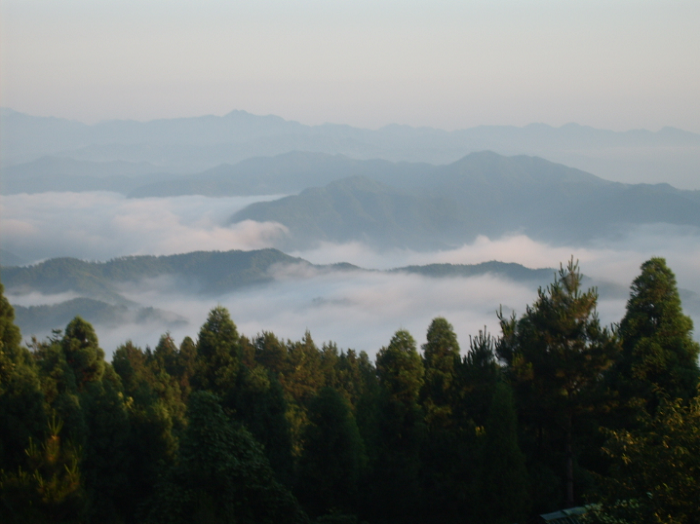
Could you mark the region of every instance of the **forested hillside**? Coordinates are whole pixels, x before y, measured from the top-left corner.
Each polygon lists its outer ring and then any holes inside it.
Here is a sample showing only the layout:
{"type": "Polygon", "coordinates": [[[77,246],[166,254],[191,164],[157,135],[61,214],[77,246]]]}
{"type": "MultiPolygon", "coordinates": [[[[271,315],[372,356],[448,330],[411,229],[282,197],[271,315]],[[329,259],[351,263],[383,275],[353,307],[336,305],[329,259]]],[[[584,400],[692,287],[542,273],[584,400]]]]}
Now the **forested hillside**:
{"type": "MultiPolygon", "coordinates": [[[[699,522],[700,463],[699,345],[691,339],[692,323],[683,313],[674,275],[661,258],[645,261],[631,289],[624,318],[612,329],[599,324],[596,289],[584,289],[578,265],[571,260],[520,317],[500,315],[501,332],[496,337],[481,329],[460,346],[450,322],[438,316],[427,327],[427,342],[419,348],[410,332],[399,328],[371,362],[367,354],[326,342],[319,346],[308,331],[300,341],[281,340],[271,332],[242,335],[225,307],[212,308],[197,337],[176,341],[166,332],[154,348],[135,346],[124,332],[124,341],[108,363],[93,327],[79,316],[48,338],[23,347],[11,305],[0,295],[0,516],[3,522],[177,523],[206,522],[267,523],[511,523],[563,507],[595,502],[588,515],[596,522],[699,522]]],[[[433,267],[427,271],[441,273],[451,268],[433,267]]]]}
{"type": "MultiPolygon", "coordinates": [[[[139,256],[123,257],[104,262],[91,262],[70,258],[51,259],[34,265],[19,267],[3,267],[1,278],[7,293],[15,298],[37,293],[43,296],[66,294],[74,296],[56,303],[37,303],[31,306],[16,306],[16,322],[26,334],[48,333],[53,329],[61,328],[77,314],[92,323],[113,327],[134,322],[141,324],[153,322],[168,330],[188,321],[180,315],[130,299],[125,291],[136,288],[140,291],[156,290],[160,293],[169,292],[191,297],[220,297],[231,292],[265,286],[275,281],[279,274],[296,276],[299,281],[317,274],[345,272],[366,273],[372,271],[344,263],[317,265],[272,249],[249,251],[197,252],[166,256],[139,256]]],[[[518,264],[492,261],[473,265],[434,264],[393,269],[387,272],[417,274],[432,278],[465,278],[488,275],[528,285],[533,288],[550,281],[553,269],[530,269],[518,264]]]]}

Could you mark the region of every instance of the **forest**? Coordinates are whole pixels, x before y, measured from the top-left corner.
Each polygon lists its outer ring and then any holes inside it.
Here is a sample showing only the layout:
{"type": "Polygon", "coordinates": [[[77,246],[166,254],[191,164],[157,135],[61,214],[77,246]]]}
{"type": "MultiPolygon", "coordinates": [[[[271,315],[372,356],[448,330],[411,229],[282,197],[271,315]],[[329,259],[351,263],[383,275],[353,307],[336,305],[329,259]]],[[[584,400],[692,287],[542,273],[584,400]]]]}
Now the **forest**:
{"type": "Polygon", "coordinates": [[[528,522],[540,514],[574,506],[587,506],[586,522],[697,524],[700,495],[700,345],[692,338],[693,322],[683,312],[674,274],[661,257],[645,261],[631,288],[625,314],[618,324],[603,326],[597,317],[597,289],[583,289],[579,263],[570,260],[521,315],[498,313],[501,333],[477,330],[462,349],[448,319],[437,317],[428,325],[426,343],[419,348],[411,333],[400,328],[371,361],[367,353],[338,348],[335,342],[316,343],[308,331],[300,341],[282,340],[270,331],[244,337],[224,306],[214,307],[196,337],[177,341],[165,332],[154,348],[141,348],[126,340],[107,362],[93,326],[78,316],[45,340],[24,341],[7,298],[0,296],[0,521],[10,523],[335,523],[339,524],[500,523],[528,522]]]}

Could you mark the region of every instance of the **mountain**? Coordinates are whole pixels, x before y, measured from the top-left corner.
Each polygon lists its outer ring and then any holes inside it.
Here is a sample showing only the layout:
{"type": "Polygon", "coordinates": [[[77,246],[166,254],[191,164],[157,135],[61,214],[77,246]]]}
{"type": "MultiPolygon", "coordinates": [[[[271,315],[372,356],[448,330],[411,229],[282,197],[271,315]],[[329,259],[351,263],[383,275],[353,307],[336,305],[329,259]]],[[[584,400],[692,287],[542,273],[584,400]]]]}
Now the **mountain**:
{"type": "Polygon", "coordinates": [[[342,155],[293,151],[271,157],[261,157],[244,160],[234,165],[224,164],[194,175],[188,175],[172,180],[143,185],[130,192],[129,197],[154,197],[188,195],[194,194],[210,196],[235,195],[256,195],[297,193],[307,188],[325,185],[336,180],[352,176],[363,176],[379,180],[399,181],[403,178],[419,177],[431,173],[436,167],[426,163],[391,162],[379,159],[367,160],[358,160],[342,155]]]}
{"type": "Polygon", "coordinates": [[[0,114],[3,131],[0,153],[3,167],[32,161],[47,155],[97,162],[122,161],[151,163],[164,172],[199,172],[225,163],[234,164],[248,158],[277,155],[294,151],[343,154],[352,158],[444,164],[453,162],[472,152],[490,150],[506,155],[523,154],[542,157],[594,173],[605,178],[627,182],[666,182],[679,187],[698,189],[697,171],[700,164],[700,135],[670,128],[655,132],[643,130],[616,132],[572,124],[556,127],[536,123],[524,127],[502,126],[483,126],[453,131],[393,125],[374,130],[331,124],[309,126],[270,115],[258,116],[242,111],[233,111],[226,115],[154,120],[149,122],[125,121],[109,121],[91,125],[64,119],[31,116],[4,108],[0,114]]]}
{"type": "MultiPolygon", "coordinates": [[[[147,256],[124,257],[106,262],[89,262],[68,258],[52,259],[29,267],[3,267],[0,275],[9,299],[21,295],[30,294],[55,295],[61,293],[72,293],[80,296],[57,303],[29,306],[15,305],[16,321],[24,334],[48,333],[53,329],[63,328],[76,314],[91,322],[110,327],[131,323],[141,324],[156,323],[166,329],[184,324],[186,320],[176,314],[128,300],[119,293],[130,290],[139,293],[156,290],[183,297],[204,293],[212,297],[247,287],[269,285],[276,279],[275,270],[291,266],[305,268],[293,274],[302,280],[328,272],[362,272],[369,271],[347,263],[318,266],[272,249],[254,251],[198,252],[161,257],[147,256]]],[[[489,274],[535,287],[551,282],[553,269],[530,269],[517,264],[492,261],[474,265],[433,264],[426,266],[411,266],[389,270],[384,273],[410,273],[432,278],[465,278],[489,274]]]]}
{"type": "Polygon", "coordinates": [[[490,261],[471,265],[441,263],[418,266],[408,266],[391,270],[396,273],[410,273],[435,278],[466,278],[488,274],[494,276],[520,282],[535,282],[544,286],[553,280],[554,270],[550,268],[536,269],[531,269],[516,263],[507,263],[496,261],[490,261]]]}
{"type": "Polygon", "coordinates": [[[157,323],[165,328],[172,328],[186,324],[186,319],[174,313],[150,307],[144,307],[130,308],[122,304],[115,305],[87,298],[77,298],[56,304],[25,307],[15,305],[15,322],[23,333],[41,333],[64,328],[74,317],[79,316],[91,323],[109,327],[116,327],[130,323],[142,324],[157,323]]]}
{"type": "MultiPolygon", "coordinates": [[[[203,251],[164,256],[127,256],[104,262],[91,262],[70,258],[55,258],[27,267],[3,267],[0,275],[7,294],[11,296],[32,293],[51,295],[70,292],[113,305],[134,306],[116,293],[124,285],[138,285],[141,290],[149,287],[149,281],[157,288],[186,294],[199,293],[218,295],[248,286],[269,284],[275,277],[275,270],[290,266],[313,268],[321,272],[336,271],[373,271],[345,263],[315,265],[301,258],[292,257],[274,248],[248,251],[203,251]]],[[[411,266],[389,270],[389,272],[409,272],[431,277],[467,277],[490,274],[522,282],[551,281],[553,269],[530,269],[518,264],[493,261],[474,265],[433,264],[426,266],[411,266]]]]}
{"type": "MultiPolygon", "coordinates": [[[[86,297],[118,305],[134,305],[119,295],[119,287],[128,284],[132,285],[159,278],[170,277],[175,288],[182,282],[188,292],[211,294],[223,293],[249,285],[266,283],[272,280],[270,269],[277,264],[307,263],[301,259],[294,258],[272,248],[254,251],[200,252],[166,256],[131,256],[114,259],[107,262],[89,262],[71,258],[55,258],[27,267],[3,267],[1,277],[7,294],[20,294],[37,292],[48,295],[69,292],[74,292],[86,297]]],[[[158,281],[155,286],[168,286],[158,281]]]]}
{"type": "Polygon", "coordinates": [[[136,163],[122,161],[102,162],[83,161],[65,157],[52,157],[46,156],[31,162],[9,166],[3,169],[1,190],[2,194],[35,193],[51,191],[111,191],[127,194],[135,188],[144,185],[177,178],[176,174],[162,173],[160,168],[146,162],[136,163]]]}
{"type": "Polygon", "coordinates": [[[480,220],[478,216],[467,209],[459,209],[456,201],[437,196],[427,196],[393,188],[367,178],[357,176],[336,181],[322,188],[310,188],[297,195],[284,198],[268,203],[255,203],[235,214],[230,221],[254,220],[260,222],[270,221],[284,224],[290,230],[290,236],[282,241],[282,247],[297,248],[310,247],[322,241],[345,242],[358,240],[376,246],[398,246],[429,249],[443,247],[446,238],[461,238],[467,234],[476,235],[478,231],[475,226],[480,220]]]}
{"type": "Polygon", "coordinates": [[[229,221],[233,223],[248,220],[277,222],[286,226],[291,234],[279,244],[283,249],[306,248],[322,241],[339,242],[362,241],[381,248],[399,247],[425,250],[451,247],[472,241],[479,234],[493,236],[521,232],[540,240],[560,242],[590,240],[597,237],[615,234],[619,229],[632,225],[664,223],[700,228],[700,191],[679,190],[667,185],[623,184],[605,181],[588,173],[538,158],[524,156],[506,157],[490,152],[472,153],[451,165],[428,167],[422,175],[417,170],[404,177],[398,172],[375,177],[384,182],[393,182],[393,186],[363,177],[352,177],[332,182],[325,187],[306,189],[299,194],[273,201],[255,203],[234,214],[229,221]]]}

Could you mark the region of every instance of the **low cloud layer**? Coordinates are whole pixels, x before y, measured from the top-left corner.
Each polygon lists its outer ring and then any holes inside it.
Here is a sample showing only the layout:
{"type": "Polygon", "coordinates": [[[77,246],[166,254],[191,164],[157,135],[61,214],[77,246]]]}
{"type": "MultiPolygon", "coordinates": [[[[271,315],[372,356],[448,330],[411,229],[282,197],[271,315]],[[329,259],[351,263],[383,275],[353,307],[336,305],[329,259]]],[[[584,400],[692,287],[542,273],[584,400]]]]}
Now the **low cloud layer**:
{"type": "MultiPolygon", "coordinates": [[[[299,339],[308,328],[317,343],[333,340],[341,347],[368,351],[371,355],[388,342],[396,329],[407,328],[421,344],[431,319],[443,315],[454,325],[464,352],[468,346],[469,335],[476,335],[486,325],[492,334],[498,334],[497,308],[521,314],[536,298],[536,288],[488,276],[466,279],[435,279],[414,275],[373,272],[320,271],[297,268],[277,271],[274,283],[216,297],[194,296],[186,286],[175,286],[167,279],[121,290],[126,297],[142,305],[169,310],[188,319],[189,325],[175,328],[172,334],[179,340],[186,335],[195,337],[209,310],[219,303],[227,307],[242,333],[251,337],[266,329],[283,338],[299,339]]],[[[30,261],[62,255],[102,261],[127,254],[169,254],[203,250],[253,249],[269,246],[285,230],[278,224],[241,223],[232,228],[223,226],[227,217],[249,203],[263,198],[232,198],[180,197],[164,199],[129,200],[112,193],[50,193],[35,195],[1,196],[2,247],[30,261]]],[[[473,243],[451,250],[426,253],[401,250],[379,253],[360,243],[322,245],[316,249],[291,253],[317,264],[348,262],[373,270],[432,263],[472,264],[492,260],[519,263],[531,268],[556,267],[573,256],[580,261],[582,271],[600,286],[599,314],[604,325],[621,320],[629,288],[643,262],[653,256],[664,256],[677,276],[679,288],[687,290],[691,299],[686,310],[700,327],[700,244],[697,229],[657,225],[630,229],[613,240],[604,240],[584,246],[553,246],[519,235],[495,239],[480,237],[473,243]]],[[[166,328],[160,325],[134,324],[115,330],[96,325],[102,344],[109,354],[128,338],[143,346],[154,346],[166,328]]],[[[18,305],[55,303],[74,296],[50,297],[27,295],[10,299],[18,305]]]]}
{"type": "Polygon", "coordinates": [[[54,193],[3,195],[0,201],[2,247],[26,260],[34,261],[59,256],[69,256],[91,260],[106,260],[120,256],[138,254],[164,255],[204,250],[256,249],[270,246],[275,238],[285,233],[284,227],[278,224],[247,221],[228,227],[223,225],[231,214],[253,202],[274,199],[280,196],[208,198],[200,196],[189,196],[164,199],[128,199],[119,194],[106,192],[72,193],[54,193]]]}

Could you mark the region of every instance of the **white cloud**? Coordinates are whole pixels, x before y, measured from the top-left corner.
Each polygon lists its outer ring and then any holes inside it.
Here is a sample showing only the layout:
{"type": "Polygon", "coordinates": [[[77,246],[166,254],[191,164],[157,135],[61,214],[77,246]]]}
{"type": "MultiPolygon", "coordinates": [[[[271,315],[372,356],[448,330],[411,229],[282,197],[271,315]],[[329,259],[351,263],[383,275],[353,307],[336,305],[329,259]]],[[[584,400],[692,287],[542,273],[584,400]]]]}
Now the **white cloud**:
{"type": "MultiPolygon", "coordinates": [[[[273,271],[275,281],[269,285],[245,289],[217,297],[194,295],[191,288],[164,278],[124,288],[125,296],[141,304],[171,311],[188,319],[190,324],[172,330],[178,340],[187,335],[195,337],[209,310],[220,303],[229,309],[241,332],[251,337],[263,330],[274,331],[279,337],[299,339],[307,328],[318,343],[333,339],[340,347],[367,350],[372,356],[400,328],[407,328],[420,343],[432,318],[443,315],[454,325],[464,351],[468,345],[468,338],[486,325],[493,334],[499,334],[495,310],[501,305],[519,314],[536,299],[536,289],[490,276],[466,279],[433,279],[415,275],[344,271],[322,271],[302,264],[273,271]]],[[[253,249],[270,245],[276,236],[285,233],[280,225],[245,222],[230,228],[223,225],[228,216],[257,198],[231,198],[181,197],[165,199],[129,200],[112,193],[54,193],[50,194],[2,196],[0,200],[2,247],[25,258],[36,259],[64,255],[103,260],[128,254],[167,254],[203,250],[253,249]]],[[[556,267],[573,256],[580,260],[582,271],[599,283],[609,282],[624,290],[639,273],[639,265],[652,256],[664,256],[678,277],[678,286],[700,294],[700,244],[696,230],[667,226],[648,226],[632,229],[613,240],[603,240],[584,246],[558,246],[545,244],[521,235],[492,239],[480,236],[475,242],[453,250],[426,253],[403,250],[377,252],[360,243],[324,244],[313,250],[292,253],[318,265],[346,261],[370,269],[384,269],[416,264],[440,263],[471,264],[493,260],[519,263],[531,268],[556,267]]],[[[128,338],[143,346],[156,344],[166,326],[134,324],[115,330],[96,325],[103,346],[109,353],[128,338]]],[[[605,295],[599,302],[600,319],[606,324],[619,321],[625,312],[625,293],[605,295]]],[[[13,302],[25,305],[55,302],[72,296],[50,297],[28,295],[13,302]]]]}
{"type": "Polygon", "coordinates": [[[128,199],[115,193],[103,192],[69,193],[71,192],[37,194],[3,195],[0,200],[2,244],[4,248],[29,260],[37,260],[59,256],[69,256],[94,260],[105,260],[123,255],[144,254],[163,255],[202,250],[256,249],[270,246],[276,238],[285,234],[286,230],[281,224],[246,221],[229,226],[225,225],[227,217],[252,202],[278,198],[280,196],[208,198],[200,196],[191,196],[168,198],[128,199]]]}

